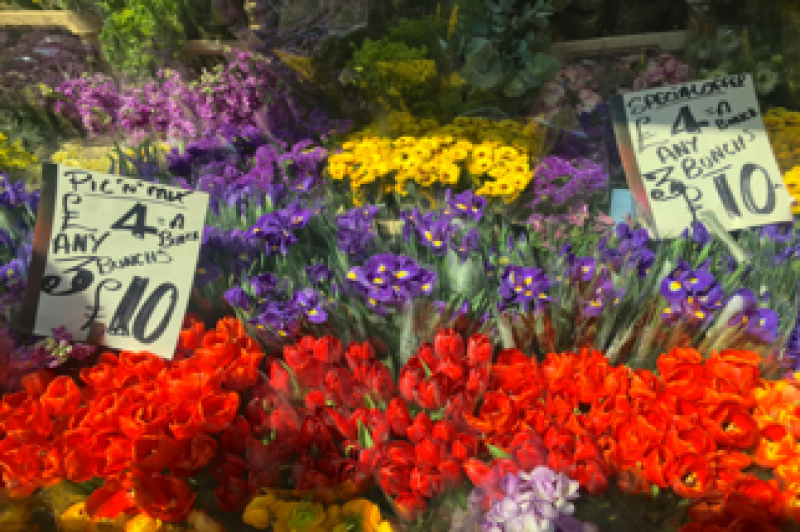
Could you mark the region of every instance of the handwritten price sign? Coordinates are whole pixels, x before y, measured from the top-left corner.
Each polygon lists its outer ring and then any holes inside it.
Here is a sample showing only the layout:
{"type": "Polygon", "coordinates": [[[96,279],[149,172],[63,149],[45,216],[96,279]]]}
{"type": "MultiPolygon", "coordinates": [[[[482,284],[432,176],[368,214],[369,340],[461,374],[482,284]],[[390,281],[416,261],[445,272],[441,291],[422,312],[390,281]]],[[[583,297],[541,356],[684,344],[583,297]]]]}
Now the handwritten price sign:
{"type": "Polygon", "coordinates": [[[63,326],[76,338],[86,337],[95,322],[105,325],[104,345],[125,350],[146,350],[167,358],[172,358],[191,291],[201,240],[208,200],[207,194],[129,178],[123,178],[47,163],[43,168],[42,198],[37,218],[26,305],[28,327],[38,334],[50,335],[53,328],[63,326]]]}
{"type": "Polygon", "coordinates": [[[629,185],[637,201],[652,218],[659,238],[675,238],[695,221],[701,211],[712,211],[728,231],[792,220],[790,200],[766,135],[751,77],[747,73],[714,79],[631,93],[613,98],[611,103],[616,135],[629,185]]]}

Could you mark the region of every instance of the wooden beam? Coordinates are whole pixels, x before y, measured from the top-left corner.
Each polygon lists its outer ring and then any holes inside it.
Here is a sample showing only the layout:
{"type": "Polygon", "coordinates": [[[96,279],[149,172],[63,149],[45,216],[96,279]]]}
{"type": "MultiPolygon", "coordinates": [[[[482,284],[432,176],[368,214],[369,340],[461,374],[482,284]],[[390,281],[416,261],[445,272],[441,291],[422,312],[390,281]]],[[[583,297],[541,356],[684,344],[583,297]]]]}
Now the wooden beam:
{"type": "Polygon", "coordinates": [[[245,49],[247,45],[239,41],[204,40],[190,40],[185,42],[183,52],[189,55],[201,56],[218,55],[223,55],[223,48],[227,46],[233,49],[245,49]]]}
{"type": "Polygon", "coordinates": [[[50,10],[2,10],[0,14],[0,26],[63,27],[79,37],[88,37],[99,34],[102,26],[99,21],[93,20],[87,15],[79,15],[73,11],[50,10]]]}
{"type": "Polygon", "coordinates": [[[686,31],[676,31],[608,37],[577,41],[569,41],[552,44],[548,49],[548,53],[560,58],[579,56],[602,55],[614,53],[623,53],[628,51],[637,52],[643,48],[650,49],[659,49],[665,52],[683,51],[686,43],[686,31]]]}

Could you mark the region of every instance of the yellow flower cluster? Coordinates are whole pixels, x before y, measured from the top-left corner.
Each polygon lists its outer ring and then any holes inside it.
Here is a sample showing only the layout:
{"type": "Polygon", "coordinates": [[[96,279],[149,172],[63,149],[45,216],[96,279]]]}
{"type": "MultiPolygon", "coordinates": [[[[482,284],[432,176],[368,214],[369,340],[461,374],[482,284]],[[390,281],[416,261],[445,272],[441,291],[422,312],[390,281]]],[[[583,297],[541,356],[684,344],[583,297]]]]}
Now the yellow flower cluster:
{"type": "Polygon", "coordinates": [[[788,192],[792,198],[792,212],[796,215],[800,214],[800,165],[795,167],[791,170],[783,175],[783,179],[786,185],[788,192]]]}
{"type": "Polygon", "coordinates": [[[392,526],[382,518],[379,508],[373,503],[365,499],[356,499],[342,505],[332,505],[324,506],[319,503],[304,501],[286,501],[276,498],[274,494],[269,493],[254,498],[245,509],[242,520],[247,524],[262,530],[271,527],[272,532],[392,532],[392,526]]]}
{"type": "Polygon", "coordinates": [[[781,108],[773,108],[765,113],[763,121],[777,160],[782,172],[786,172],[796,166],[800,165],[800,113],[781,108]]]}
{"type": "Polygon", "coordinates": [[[134,516],[121,515],[115,519],[92,518],[86,513],[84,501],[74,504],[58,517],[57,523],[59,532],[84,532],[91,531],[118,532],[181,532],[187,530],[186,525],[196,532],[225,532],[225,528],[219,523],[201,510],[192,510],[184,522],[179,524],[169,523],[141,514],[134,516]]]}
{"type": "Polygon", "coordinates": [[[387,62],[376,62],[375,64],[379,72],[385,76],[395,76],[404,80],[412,85],[421,84],[436,76],[436,66],[433,60],[420,59],[416,60],[391,61],[387,62]]]}
{"type": "Polygon", "coordinates": [[[507,202],[514,201],[533,179],[532,161],[538,156],[542,141],[542,131],[534,121],[526,125],[512,120],[494,121],[481,118],[457,117],[453,123],[442,127],[433,119],[416,120],[408,113],[397,112],[391,114],[385,123],[376,123],[348,137],[342,147],[343,152],[329,156],[327,172],[334,181],[348,179],[353,193],[357,195],[361,187],[375,182],[385,191],[404,195],[407,182],[412,181],[422,188],[438,185],[454,186],[465,172],[478,195],[501,198],[507,202]]]}
{"type": "MultiPolygon", "coordinates": [[[[89,148],[83,148],[73,145],[69,145],[56,152],[50,157],[53,162],[67,166],[96,172],[107,173],[110,167],[110,161],[109,156],[113,157],[115,161],[117,156],[115,147],[89,148]],[[82,153],[88,153],[92,155],[86,156],[82,153]]],[[[159,143],[156,147],[159,153],[159,157],[168,152],[170,148],[168,143],[159,143]]],[[[122,150],[126,155],[135,156],[135,149],[122,147],[122,150]]],[[[119,167],[117,164],[117,171],[119,167]]]]}
{"type": "Polygon", "coordinates": [[[36,164],[38,161],[36,156],[30,153],[25,150],[20,139],[10,142],[8,137],[4,134],[0,132],[0,172],[12,170],[22,170],[27,169],[29,165],[36,164]]]}

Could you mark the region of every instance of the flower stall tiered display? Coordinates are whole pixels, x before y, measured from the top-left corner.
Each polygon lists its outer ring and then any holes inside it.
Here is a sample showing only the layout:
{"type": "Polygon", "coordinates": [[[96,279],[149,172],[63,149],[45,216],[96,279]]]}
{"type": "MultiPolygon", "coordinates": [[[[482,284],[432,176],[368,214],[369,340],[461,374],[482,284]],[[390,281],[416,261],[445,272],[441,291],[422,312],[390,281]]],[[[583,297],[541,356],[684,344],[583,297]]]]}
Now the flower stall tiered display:
{"type": "MultiPolygon", "coordinates": [[[[565,6],[543,1],[512,21],[515,2],[503,2],[439,8],[436,17],[402,22],[381,41],[365,40],[335,74],[369,118],[338,119],[314,103],[307,83],[327,77],[326,62],[273,51],[300,74],[243,52],[194,81],[167,69],[145,84],[121,84],[105,74],[72,78],[40,91],[53,112],[87,135],[105,135],[117,143],[104,161],[67,148],[49,157],[59,164],[207,193],[210,198],[190,302],[174,351],[163,357],[146,351],[116,350],[58,327],[46,338],[25,331],[18,322],[28,284],[41,192],[20,182],[20,171],[38,162],[31,146],[2,133],[0,143],[0,531],[234,532],[551,531],[767,532],[798,529],[798,453],[800,232],[792,223],[746,229],[729,236],[717,223],[695,223],[674,240],[656,241],[632,219],[615,225],[600,201],[611,179],[623,172],[612,138],[607,97],[614,93],[685,82],[689,68],[671,55],[625,57],[614,69],[627,86],[604,87],[598,62],[561,65],[542,52],[548,17],[565,6]],[[488,10],[495,26],[483,32],[476,21],[488,10]],[[508,115],[533,108],[533,116],[508,115]]],[[[773,109],[764,119],[790,192],[794,193],[794,113],[773,109]]]]}

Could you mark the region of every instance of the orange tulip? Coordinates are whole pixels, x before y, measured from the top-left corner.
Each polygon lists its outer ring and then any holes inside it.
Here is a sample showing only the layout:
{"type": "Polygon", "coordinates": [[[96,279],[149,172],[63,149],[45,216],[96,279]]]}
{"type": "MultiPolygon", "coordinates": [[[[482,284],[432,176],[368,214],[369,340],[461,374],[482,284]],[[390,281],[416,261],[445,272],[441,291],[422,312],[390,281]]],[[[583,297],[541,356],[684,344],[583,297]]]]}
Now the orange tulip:
{"type": "Polygon", "coordinates": [[[772,423],[761,428],[758,444],[755,455],[755,463],[761,466],[773,468],[777,466],[788,462],[797,456],[797,444],[794,437],[783,425],[776,423],[772,423]]]}

